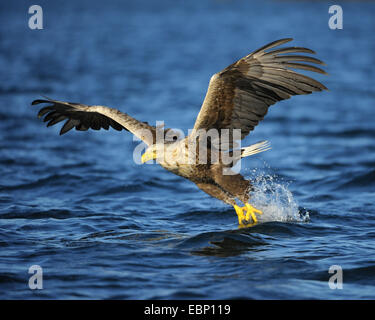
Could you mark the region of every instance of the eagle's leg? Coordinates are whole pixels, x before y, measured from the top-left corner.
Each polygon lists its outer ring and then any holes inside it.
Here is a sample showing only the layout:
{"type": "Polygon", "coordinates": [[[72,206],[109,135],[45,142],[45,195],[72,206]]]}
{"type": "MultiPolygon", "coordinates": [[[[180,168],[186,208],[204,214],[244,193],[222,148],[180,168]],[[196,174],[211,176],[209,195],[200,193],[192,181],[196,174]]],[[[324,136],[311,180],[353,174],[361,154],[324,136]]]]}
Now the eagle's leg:
{"type": "Polygon", "coordinates": [[[245,206],[241,207],[236,204],[231,203],[235,210],[238,217],[239,225],[241,227],[247,227],[255,225],[258,221],[255,213],[262,214],[262,212],[248,203],[250,197],[249,192],[252,188],[250,181],[245,179],[242,175],[233,173],[224,175],[223,172],[223,166],[217,165],[213,165],[211,168],[215,182],[224,190],[245,204],[245,206]]]}
{"type": "Polygon", "coordinates": [[[196,182],[196,184],[199,188],[215,198],[219,199],[228,204],[233,206],[237,215],[240,228],[250,227],[256,224],[258,220],[255,213],[262,214],[261,211],[251,206],[248,202],[249,199],[248,190],[250,187],[250,182],[244,179],[239,175],[231,176],[228,177],[234,177],[234,182],[236,182],[234,189],[229,187],[232,186],[233,188],[233,181],[226,181],[225,177],[219,180],[221,184],[217,183],[208,183],[196,182]],[[242,208],[236,204],[235,197],[246,205],[242,208]],[[228,182],[227,186],[229,186],[226,191],[223,187],[224,183],[228,182]],[[236,191],[234,195],[229,191],[236,191]]]}
{"type": "Polygon", "coordinates": [[[196,183],[199,188],[215,198],[219,199],[228,204],[233,206],[235,210],[238,217],[239,226],[242,227],[249,227],[256,223],[254,223],[247,218],[245,213],[246,211],[246,207],[240,207],[236,204],[235,197],[222,189],[220,186],[213,184],[206,183],[202,183],[198,182],[200,183],[196,183]]]}

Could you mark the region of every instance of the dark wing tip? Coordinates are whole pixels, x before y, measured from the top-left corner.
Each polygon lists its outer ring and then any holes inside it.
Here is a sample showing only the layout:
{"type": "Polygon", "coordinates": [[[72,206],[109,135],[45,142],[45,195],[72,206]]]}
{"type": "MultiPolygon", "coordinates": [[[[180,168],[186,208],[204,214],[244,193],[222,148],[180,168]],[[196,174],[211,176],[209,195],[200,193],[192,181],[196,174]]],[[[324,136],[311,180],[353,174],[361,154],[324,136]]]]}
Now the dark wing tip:
{"type": "Polygon", "coordinates": [[[285,43],[295,40],[291,37],[287,37],[289,38],[284,38],[277,41],[285,43]]]}
{"type": "Polygon", "coordinates": [[[32,101],[31,105],[35,105],[43,103],[48,103],[49,101],[41,99],[37,99],[33,101],[32,101]]]}
{"type": "Polygon", "coordinates": [[[59,134],[62,135],[67,132],[69,131],[78,125],[79,125],[80,121],[75,120],[70,118],[71,119],[68,119],[62,127],[59,134]]]}
{"type": "Polygon", "coordinates": [[[44,95],[41,96],[45,99],[37,99],[33,101],[32,101],[31,105],[34,105],[44,103],[51,103],[58,102],[44,95]]]}

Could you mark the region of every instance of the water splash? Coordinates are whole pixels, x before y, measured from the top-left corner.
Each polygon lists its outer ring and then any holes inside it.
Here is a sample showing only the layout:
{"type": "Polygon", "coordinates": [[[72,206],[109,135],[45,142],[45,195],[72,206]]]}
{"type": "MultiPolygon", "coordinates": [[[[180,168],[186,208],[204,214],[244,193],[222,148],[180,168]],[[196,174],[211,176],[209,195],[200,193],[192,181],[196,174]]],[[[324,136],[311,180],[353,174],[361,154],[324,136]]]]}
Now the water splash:
{"type": "Polygon", "coordinates": [[[291,192],[288,188],[289,183],[274,175],[261,172],[256,169],[253,170],[251,175],[253,176],[251,179],[254,189],[251,193],[251,203],[254,207],[263,211],[263,215],[259,215],[259,221],[262,222],[278,221],[283,222],[305,222],[309,221],[309,213],[306,211],[300,212],[297,200],[293,196],[291,192]]]}

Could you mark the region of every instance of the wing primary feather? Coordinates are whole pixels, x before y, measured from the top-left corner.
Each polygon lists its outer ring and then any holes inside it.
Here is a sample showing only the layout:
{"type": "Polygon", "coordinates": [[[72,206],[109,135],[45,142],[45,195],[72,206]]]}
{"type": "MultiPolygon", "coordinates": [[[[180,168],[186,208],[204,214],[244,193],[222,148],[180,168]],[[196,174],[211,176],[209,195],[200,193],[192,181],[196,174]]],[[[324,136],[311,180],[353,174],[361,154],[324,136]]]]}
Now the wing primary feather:
{"type": "Polygon", "coordinates": [[[263,57],[280,54],[297,53],[303,53],[316,54],[316,52],[310,49],[302,47],[286,47],[284,48],[276,49],[269,52],[265,52],[262,56],[263,57]]]}
{"type": "Polygon", "coordinates": [[[79,121],[77,120],[72,119],[68,119],[63,126],[60,131],[60,135],[62,135],[69,131],[70,130],[74,127],[79,124],[79,121]]]}
{"type": "Polygon", "coordinates": [[[288,69],[278,69],[265,66],[263,67],[266,71],[267,69],[267,74],[274,75],[279,77],[283,77],[299,83],[301,83],[312,86],[321,90],[327,90],[327,88],[321,83],[307,76],[288,69]]]}
{"type": "Polygon", "coordinates": [[[43,120],[45,122],[46,122],[54,118],[54,117],[59,115],[60,114],[56,111],[51,111],[53,112],[48,113],[43,120]]]}
{"type": "Polygon", "coordinates": [[[284,44],[293,40],[293,38],[286,38],[278,40],[277,40],[270,43],[258,49],[250,54],[250,55],[254,56],[263,51],[265,51],[273,48],[280,45],[284,44]]]}
{"type": "Polygon", "coordinates": [[[58,116],[53,119],[49,122],[48,121],[47,127],[49,127],[62,121],[66,119],[67,117],[63,115],[59,115],[61,116],[58,116]]]}
{"type": "Polygon", "coordinates": [[[53,110],[52,106],[48,106],[46,107],[45,107],[41,109],[40,110],[38,113],[38,118],[42,117],[43,116],[47,113],[53,110]]]}
{"type": "Polygon", "coordinates": [[[270,57],[263,59],[262,58],[262,62],[273,61],[281,62],[294,61],[300,61],[313,63],[323,65],[325,65],[325,63],[318,59],[311,57],[307,56],[295,55],[283,55],[281,56],[270,57]]]}
{"type": "Polygon", "coordinates": [[[39,99],[37,99],[31,102],[33,103],[30,104],[35,105],[43,103],[50,102],[45,100],[39,99]]]}
{"type": "Polygon", "coordinates": [[[315,66],[309,65],[308,64],[296,63],[294,63],[286,62],[282,64],[290,68],[297,69],[301,69],[315,72],[327,75],[327,72],[315,66]]]}

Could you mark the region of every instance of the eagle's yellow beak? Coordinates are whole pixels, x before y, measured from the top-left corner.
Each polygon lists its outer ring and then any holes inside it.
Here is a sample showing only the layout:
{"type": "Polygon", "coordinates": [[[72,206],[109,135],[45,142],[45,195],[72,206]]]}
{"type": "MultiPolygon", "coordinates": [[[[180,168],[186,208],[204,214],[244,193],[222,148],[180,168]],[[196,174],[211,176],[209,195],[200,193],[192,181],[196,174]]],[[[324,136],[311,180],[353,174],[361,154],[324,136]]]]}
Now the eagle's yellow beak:
{"type": "Polygon", "coordinates": [[[142,155],[141,160],[142,164],[150,160],[152,160],[156,159],[156,151],[154,150],[146,150],[146,152],[142,155]]]}

